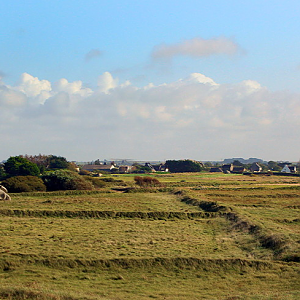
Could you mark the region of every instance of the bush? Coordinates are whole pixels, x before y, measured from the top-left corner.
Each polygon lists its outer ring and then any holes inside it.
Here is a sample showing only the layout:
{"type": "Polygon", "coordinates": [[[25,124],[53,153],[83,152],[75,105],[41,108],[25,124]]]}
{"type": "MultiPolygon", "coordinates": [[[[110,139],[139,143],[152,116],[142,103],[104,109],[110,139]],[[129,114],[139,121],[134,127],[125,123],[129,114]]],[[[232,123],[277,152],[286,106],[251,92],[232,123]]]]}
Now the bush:
{"type": "Polygon", "coordinates": [[[46,186],[48,191],[65,190],[91,190],[94,188],[93,184],[89,181],[86,180],[81,176],[77,173],[69,170],[57,170],[55,171],[49,172],[42,176],[42,178],[46,186]]]}
{"type": "Polygon", "coordinates": [[[80,170],[79,174],[82,175],[91,175],[92,172],[91,172],[87,170],[80,170]]]}
{"type": "Polygon", "coordinates": [[[96,188],[101,188],[105,187],[106,184],[105,183],[102,179],[95,177],[88,176],[84,176],[85,180],[86,180],[92,183],[92,185],[96,188]]]}
{"type": "Polygon", "coordinates": [[[161,186],[161,184],[158,179],[149,176],[143,177],[139,176],[135,176],[134,179],[137,185],[141,186],[142,187],[150,187],[161,186]]]}
{"type": "Polygon", "coordinates": [[[3,181],[2,182],[2,186],[3,185],[7,188],[9,192],[16,193],[23,192],[44,191],[46,191],[46,187],[41,178],[39,178],[35,176],[14,176],[16,177],[11,177],[3,181]]]}

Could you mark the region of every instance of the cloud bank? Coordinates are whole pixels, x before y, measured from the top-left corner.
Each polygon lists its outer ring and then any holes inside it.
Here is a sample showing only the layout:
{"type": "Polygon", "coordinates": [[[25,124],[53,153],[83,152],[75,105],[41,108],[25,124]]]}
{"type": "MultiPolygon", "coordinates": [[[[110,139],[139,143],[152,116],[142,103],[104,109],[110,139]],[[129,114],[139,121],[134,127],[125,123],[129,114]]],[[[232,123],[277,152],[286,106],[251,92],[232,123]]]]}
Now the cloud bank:
{"type": "Polygon", "coordinates": [[[155,85],[150,83],[143,87],[135,87],[128,82],[120,83],[110,73],[106,72],[98,77],[98,86],[93,89],[84,87],[81,81],[69,82],[66,78],[53,83],[47,80],[41,80],[25,72],[16,86],[10,86],[0,82],[0,117],[2,149],[2,160],[12,155],[41,153],[62,155],[75,160],[90,160],[98,158],[120,158],[153,159],[188,158],[203,160],[216,160],[228,157],[261,157],[265,159],[280,159],[299,160],[300,141],[297,130],[300,126],[300,95],[286,92],[272,92],[255,81],[247,80],[234,85],[220,84],[200,73],[194,73],[187,77],[167,84],[155,85]]]}
{"type": "Polygon", "coordinates": [[[208,39],[196,38],[185,40],[180,43],[169,45],[164,44],[156,46],[153,50],[151,55],[154,60],[162,60],[171,59],[175,56],[187,56],[196,58],[205,57],[212,55],[220,54],[231,55],[235,54],[241,49],[235,42],[230,39],[223,37],[217,37],[219,38],[208,39]]]}

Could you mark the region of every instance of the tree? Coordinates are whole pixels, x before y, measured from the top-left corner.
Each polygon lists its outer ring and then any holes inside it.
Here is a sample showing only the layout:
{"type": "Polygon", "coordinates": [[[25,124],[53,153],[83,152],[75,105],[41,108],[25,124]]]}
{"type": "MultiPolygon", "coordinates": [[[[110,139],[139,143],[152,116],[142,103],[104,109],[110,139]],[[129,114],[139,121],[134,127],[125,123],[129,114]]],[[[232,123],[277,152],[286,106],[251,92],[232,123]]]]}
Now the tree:
{"type": "Polygon", "coordinates": [[[40,175],[40,171],[37,165],[24,158],[20,156],[13,156],[15,157],[10,157],[4,164],[4,169],[7,175],[7,177],[20,176],[32,175],[33,176],[38,176],[40,175]]]}
{"type": "Polygon", "coordinates": [[[75,165],[69,162],[68,162],[66,158],[64,157],[52,155],[41,155],[43,154],[35,155],[27,155],[27,154],[23,156],[20,156],[34,163],[39,167],[40,171],[40,173],[44,173],[47,170],[52,169],[50,170],[63,169],[68,169],[75,170],[75,165]]]}
{"type": "Polygon", "coordinates": [[[233,163],[234,166],[243,166],[245,165],[238,160],[234,160],[233,163]]]}
{"type": "Polygon", "coordinates": [[[49,169],[67,169],[69,167],[69,163],[65,157],[58,156],[52,155],[50,155],[48,159],[49,165],[49,169]]]}
{"type": "Polygon", "coordinates": [[[277,162],[273,161],[269,161],[268,164],[269,169],[273,171],[280,171],[282,169],[278,164],[277,162]]]}
{"type": "Polygon", "coordinates": [[[191,160],[185,159],[187,160],[167,160],[166,163],[167,166],[171,173],[172,172],[174,173],[179,172],[199,172],[203,170],[203,164],[197,161],[191,160]]]}

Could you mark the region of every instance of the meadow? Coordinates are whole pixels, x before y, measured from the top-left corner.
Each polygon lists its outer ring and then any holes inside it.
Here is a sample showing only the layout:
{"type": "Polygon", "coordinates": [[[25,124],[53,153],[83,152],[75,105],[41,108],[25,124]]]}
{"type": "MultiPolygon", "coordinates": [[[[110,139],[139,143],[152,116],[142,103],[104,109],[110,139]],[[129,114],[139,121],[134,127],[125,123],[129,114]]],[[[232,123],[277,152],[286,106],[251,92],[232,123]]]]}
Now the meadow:
{"type": "Polygon", "coordinates": [[[106,176],[115,179],[95,191],[86,191],[11,194],[12,201],[0,202],[0,299],[53,299],[57,300],[132,299],[300,299],[300,180],[296,177],[195,173],[185,174],[152,174],[162,183],[161,187],[140,188],[135,186],[132,174],[106,176]]]}

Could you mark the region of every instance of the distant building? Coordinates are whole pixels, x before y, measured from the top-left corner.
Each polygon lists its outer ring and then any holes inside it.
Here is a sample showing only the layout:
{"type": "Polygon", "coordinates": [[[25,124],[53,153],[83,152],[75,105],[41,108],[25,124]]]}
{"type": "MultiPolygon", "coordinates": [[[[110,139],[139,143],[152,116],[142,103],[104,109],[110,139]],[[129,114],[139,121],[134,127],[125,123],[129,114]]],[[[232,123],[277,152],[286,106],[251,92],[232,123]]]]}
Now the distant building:
{"type": "Polygon", "coordinates": [[[223,172],[223,170],[219,167],[211,167],[210,170],[210,172],[223,172]]]}
{"type": "Polygon", "coordinates": [[[151,170],[151,172],[168,172],[169,170],[167,166],[165,165],[167,164],[162,163],[158,165],[153,165],[149,163],[145,163],[145,166],[150,168],[151,170]]]}
{"type": "Polygon", "coordinates": [[[233,164],[225,164],[221,167],[223,172],[227,173],[232,171],[233,169],[233,164]]]}
{"type": "Polygon", "coordinates": [[[234,173],[240,173],[241,174],[247,170],[242,166],[233,166],[233,168],[231,172],[234,173]]]}
{"type": "Polygon", "coordinates": [[[297,169],[296,166],[290,165],[285,165],[281,171],[283,173],[296,173],[297,169]]]}
{"type": "Polygon", "coordinates": [[[250,166],[250,171],[253,172],[261,172],[262,171],[262,167],[257,163],[256,162],[254,163],[250,166]]]}
{"type": "Polygon", "coordinates": [[[120,166],[119,169],[119,173],[128,173],[135,170],[137,168],[134,166],[122,165],[124,166],[120,166]]]}
{"type": "Polygon", "coordinates": [[[114,169],[118,169],[117,168],[114,163],[110,163],[112,164],[87,164],[83,166],[82,166],[81,170],[84,170],[92,172],[97,171],[101,172],[102,171],[106,172],[110,172],[114,169]]]}

